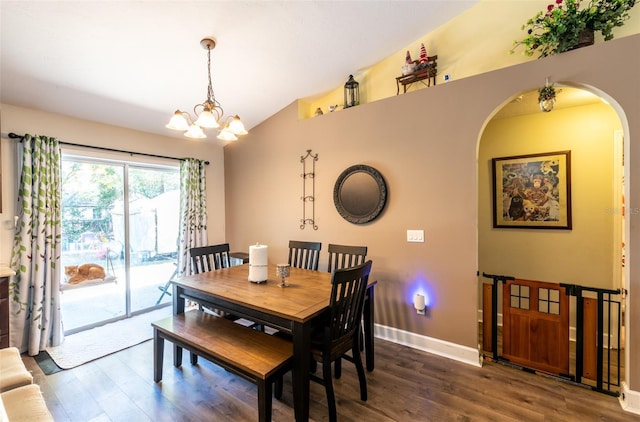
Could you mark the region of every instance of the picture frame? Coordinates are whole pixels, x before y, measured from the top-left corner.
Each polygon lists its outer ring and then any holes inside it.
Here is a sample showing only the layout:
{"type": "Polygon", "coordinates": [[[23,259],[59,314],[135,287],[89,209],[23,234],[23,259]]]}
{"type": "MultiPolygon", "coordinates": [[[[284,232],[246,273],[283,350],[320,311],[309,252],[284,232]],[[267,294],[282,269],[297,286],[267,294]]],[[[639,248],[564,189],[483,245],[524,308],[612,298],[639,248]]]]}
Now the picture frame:
{"type": "Polygon", "coordinates": [[[559,151],[516,156],[493,158],[492,163],[493,195],[493,228],[549,229],[572,230],[571,189],[571,151],[559,151]]]}

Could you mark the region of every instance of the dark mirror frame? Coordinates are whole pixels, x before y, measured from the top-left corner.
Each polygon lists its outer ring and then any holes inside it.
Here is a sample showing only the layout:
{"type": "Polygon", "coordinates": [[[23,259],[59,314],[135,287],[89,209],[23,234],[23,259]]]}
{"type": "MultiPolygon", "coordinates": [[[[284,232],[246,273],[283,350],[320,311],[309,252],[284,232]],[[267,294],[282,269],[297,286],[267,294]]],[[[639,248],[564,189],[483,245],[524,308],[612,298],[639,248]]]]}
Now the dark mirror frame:
{"type": "MultiPolygon", "coordinates": [[[[381,173],[374,168],[366,165],[354,165],[343,171],[337,179],[334,188],[334,203],[339,214],[346,220],[355,224],[362,224],[370,222],[379,216],[385,206],[387,198],[387,187],[384,179],[381,173]],[[354,175],[362,173],[369,175],[378,187],[377,192],[367,193],[374,196],[366,198],[367,202],[374,202],[376,205],[372,209],[364,211],[353,208],[343,200],[343,190],[349,183],[349,178],[354,175]]],[[[349,190],[355,187],[350,185],[349,190]]]]}

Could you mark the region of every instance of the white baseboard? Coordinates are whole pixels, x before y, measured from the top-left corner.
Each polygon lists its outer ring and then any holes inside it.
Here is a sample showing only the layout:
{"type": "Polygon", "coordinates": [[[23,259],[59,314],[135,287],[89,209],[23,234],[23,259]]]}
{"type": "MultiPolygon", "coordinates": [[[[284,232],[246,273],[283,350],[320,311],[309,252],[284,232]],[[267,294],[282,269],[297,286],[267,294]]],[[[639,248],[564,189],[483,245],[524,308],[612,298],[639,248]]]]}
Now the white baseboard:
{"type": "Polygon", "coordinates": [[[374,329],[374,333],[375,337],[424,351],[478,367],[482,366],[482,358],[478,349],[460,345],[402,330],[391,327],[375,324],[374,329]]]}
{"type": "Polygon", "coordinates": [[[640,415],[640,392],[629,390],[628,386],[624,380],[621,384],[622,389],[622,393],[619,398],[622,409],[628,412],[640,415]]]}

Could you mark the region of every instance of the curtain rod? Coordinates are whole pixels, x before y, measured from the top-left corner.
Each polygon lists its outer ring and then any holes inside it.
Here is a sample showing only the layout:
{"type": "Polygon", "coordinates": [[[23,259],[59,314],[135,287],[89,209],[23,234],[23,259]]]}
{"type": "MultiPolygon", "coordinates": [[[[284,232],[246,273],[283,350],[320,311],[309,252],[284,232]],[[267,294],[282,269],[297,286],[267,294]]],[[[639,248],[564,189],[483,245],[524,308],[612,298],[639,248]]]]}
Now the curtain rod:
{"type": "MultiPolygon", "coordinates": [[[[105,151],[123,153],[134,155],[138,155],[157,158],[176,160],[182,161],[185,158],[178,158],[152,154],[139,152],[134,152],[123,150],[109,148],[96,146],[78,144],[74,143],[59,141],[60,144],[70,146],[95,149],[105,151]]],[[[8,138],[14,139],[18,139],[23,140],[25,135],[19,135],[12,132],[8,134],[8,138]]],[[[205,161],[205,165],[209,165],[209,161],[205,161]]]]}

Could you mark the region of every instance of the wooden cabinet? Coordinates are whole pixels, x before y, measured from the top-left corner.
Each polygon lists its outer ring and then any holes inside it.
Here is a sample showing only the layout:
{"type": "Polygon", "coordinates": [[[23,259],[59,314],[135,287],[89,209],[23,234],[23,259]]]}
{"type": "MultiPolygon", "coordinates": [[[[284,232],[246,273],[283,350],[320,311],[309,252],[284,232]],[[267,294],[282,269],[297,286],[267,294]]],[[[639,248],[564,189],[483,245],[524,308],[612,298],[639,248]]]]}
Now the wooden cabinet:
{"type": "Polygon", "coordinates": [[[0,279],[0,348],[4,348],[9,347],[9,293],[8,295],[9,287],[9,281],[10,277],[6,276],[2,276],[0,279]]]}

